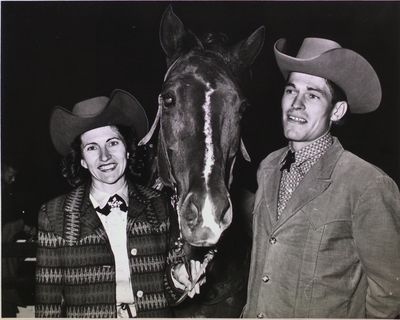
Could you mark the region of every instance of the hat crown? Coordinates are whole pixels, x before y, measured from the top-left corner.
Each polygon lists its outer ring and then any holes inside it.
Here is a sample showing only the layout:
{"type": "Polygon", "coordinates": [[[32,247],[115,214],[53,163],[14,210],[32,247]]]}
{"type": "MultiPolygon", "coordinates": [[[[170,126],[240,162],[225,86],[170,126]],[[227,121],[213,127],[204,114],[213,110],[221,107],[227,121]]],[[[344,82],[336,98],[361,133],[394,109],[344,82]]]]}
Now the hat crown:
{"type": "Polygon", "coordinates": [[[107,105],[109,101],[109,98],[104,96],[99,96],[101,97],[97,97],[85,100],[78,103],[73,106],[72,113],[77,116],[85,118],[93,117],[99,114],[104,110],[107,105]]]}
{"type": "Polygon", "coordinates": [[[297,57],[297,58],[304,59],[309,59],[317,57],[324,53],[333,49],[342,48],[338,43],[331,40],[319,38],[305,38],[298,52],[297,57]]]}
{"type": "Polygon", "coordinates": [[[350,110],[354,113],[365,113],[373,111],[379,107],[382,96],[382,92],[379,79],[375,71],[368,61],[355,51],[341,47],[338,43],[327,39],[315,38],[305,38],[298,52],[296,57],[290,56],[285,48],[286,39],[282,38],[275,43],[274,50],[277,63],[283,75],[286,79],[291,72],[296,72],[308,74],[328,79],[334,83],[342,89],[346,95],[350,110]]]}

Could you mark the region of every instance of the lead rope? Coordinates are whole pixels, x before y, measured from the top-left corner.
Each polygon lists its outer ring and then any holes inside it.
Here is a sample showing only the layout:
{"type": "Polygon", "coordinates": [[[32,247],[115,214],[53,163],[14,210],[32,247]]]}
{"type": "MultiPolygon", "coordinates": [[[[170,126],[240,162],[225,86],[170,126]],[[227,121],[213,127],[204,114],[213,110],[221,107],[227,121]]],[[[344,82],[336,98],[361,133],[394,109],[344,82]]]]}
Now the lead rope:
{"type": "MultiPolygon", "coordinates": [[[[180,298],[171,305],[176,306],[183,302],[191,291],[194,289],[198,282],[200,282],[205,276],[206,267],[207,267],[209,263],[214,257],[217,252],[217,249],[210,249],[205,255],[203,259],[202,265],[197,276],[194,278],[192,278],[191,266],[190,265],[190,260],[188,260],[186,254],[183,257],[184,264],[186,269],[191,283],[189,287],[183,293],[180,298]]],[[[184,250],[184,246],[185,242],[182,236],[181,228],[179,207],[178,205],[179,199],[176,187],[174,184],[174,193],[171,197],[171,204],[176,212],[178,219],[179,235],[177,239],[174,244],[178,251],[184,250]]]]}

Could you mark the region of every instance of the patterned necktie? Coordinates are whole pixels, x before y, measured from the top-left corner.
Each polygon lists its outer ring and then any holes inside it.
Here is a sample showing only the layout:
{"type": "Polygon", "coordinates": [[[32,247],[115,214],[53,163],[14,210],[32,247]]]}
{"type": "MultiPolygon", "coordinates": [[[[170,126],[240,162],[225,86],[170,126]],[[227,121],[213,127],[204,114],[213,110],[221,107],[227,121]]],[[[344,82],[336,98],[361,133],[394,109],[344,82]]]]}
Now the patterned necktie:
{"type": "Polygon", "coordinates": [[[284,163],[281,168],[280,171],[282,171],[286,169],[289,173],[290,171],[291,166],[295,161],[295,153],[290,150],[289,150],[284,160],[284,163]]]}
{"type": "Polygon", "coordinates": [[[111,196],[108,201],[106,205],[103,208],[97,207],[96,210],[97,211],[106,216],[112,211],[110,210],[116,208],[118,209],[125,212],[127,211],[127,206],[125,202],[122,197],[121,198],[118,194],[114,194],[116,195],[111,196]]]}

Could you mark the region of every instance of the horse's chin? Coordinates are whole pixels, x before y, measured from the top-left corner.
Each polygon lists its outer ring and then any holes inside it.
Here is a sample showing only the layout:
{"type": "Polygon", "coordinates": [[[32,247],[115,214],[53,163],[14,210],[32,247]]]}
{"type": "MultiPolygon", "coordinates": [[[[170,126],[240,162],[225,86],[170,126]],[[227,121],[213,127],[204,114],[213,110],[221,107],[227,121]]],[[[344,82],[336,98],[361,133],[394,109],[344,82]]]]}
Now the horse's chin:
{"type": "Polygon", "coordinates": [[[195,247],[210,247],[216,245],[220,239],[223,230],[218,230],[217,232],[213,232],[208,228],[200,227],[194,228],[190,228],[187,226],[183,226],[182,231],[182,235],[186,242],[195,247]]]}
{"type": "Polygon", "coordinates": [[[194,241],[188,241],[188,242],[191,246],[198,247],[212,247],[216,245],[218,241],[218,240],[216,241],[200,240],[196,240],[194,241]]]}

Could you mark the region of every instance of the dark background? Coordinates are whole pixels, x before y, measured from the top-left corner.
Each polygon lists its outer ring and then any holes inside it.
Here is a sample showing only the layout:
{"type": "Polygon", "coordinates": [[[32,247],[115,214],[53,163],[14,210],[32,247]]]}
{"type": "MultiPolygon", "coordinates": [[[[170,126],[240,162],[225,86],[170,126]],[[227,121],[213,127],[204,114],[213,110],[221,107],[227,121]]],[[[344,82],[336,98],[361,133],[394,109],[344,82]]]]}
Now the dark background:
{"type": "Polygon", "coordinates": [[[186,26],[197,34],[209,31],[219,31],[227,33],[234,43],[245,38],[261,25],[266,25],[266,38],[264,47],[253,67],[253,78],[248,96],[252,104],[243,121],[243,137],[253,161],[251,165],[240,164],[244,170],[236,170],[238,183],[255,190],[255,171],[259,162],[270,152],[284,145],[280,121],[280,98],[284,83],[273,58],[273,43],[282,36],[298,44],[307,36],[326,37],[360,53],[374,66],[381,80],[383,95],[381,107],[375,112],[365,115],[351,115],[343,126],[334,130],[344,147],[384,170],[400,185],[399,79],[400,75],[400,2],[170,2],[2,2],[1,6],[1,129],[2,161],[14,164],[19,168],[18,185],[26,195],[23,201],[30,218],[34,222],[40,204],[69,189],[59,173],[59,158],[50,141],[48,125],[51,110],[56,104],[70,109],[76,102],[99,95],[109,95],[114,88],[124,89],[134,94],[147,110],[150,121],[154,119],[157,107],[157,98],[166,68],[163,53],[159,43],[158,30],[163,11],[170,4],[186,26]]]}

